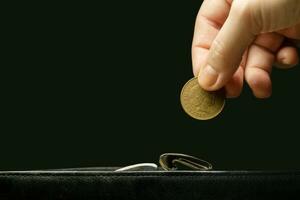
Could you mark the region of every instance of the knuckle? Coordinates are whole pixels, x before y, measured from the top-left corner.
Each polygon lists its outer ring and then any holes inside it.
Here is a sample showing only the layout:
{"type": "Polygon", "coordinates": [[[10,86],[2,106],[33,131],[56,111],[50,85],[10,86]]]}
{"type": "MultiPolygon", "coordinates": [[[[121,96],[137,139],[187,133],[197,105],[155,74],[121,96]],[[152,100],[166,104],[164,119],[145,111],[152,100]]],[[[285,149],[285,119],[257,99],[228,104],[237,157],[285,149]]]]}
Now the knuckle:
{"type": "Polygon", "coordinates": [[[216,38],[213,42],[212,46],[213,48],[211,50],[211,57],[210,55],[211,60],[215,61],[217,60],[221,61],[220,60],[223,62],[226,61],[226,57],[224,52],[225,50],[225,46],[223,42],[217,39],[216,38]]]}
{"type": "Polygon", "coordinates": [[[241,18],[247,18],[251,16],[250,14],[252,9],[250,8],[252,8],[255,1],[254,1],[237,0],[233,2],[231,9],[232,14],[237,17],[241,18]]]}
{"type": "Polygon", "coordinates": [[[260,32],[262,25],[263,27],[262,21],[263,23],[263,17],[261,9],[260,10],[261,4],[260,6],[261,2],[260,0],[249,0],[251,1],[243,0],[235,0],[232,5],[231,10],[231,15],[239,20],[241,20],[245,23],[249,24],[250,27],[251,25],[251,30],[253,30],[253,33],[257,34],[260,32]]]}
{"type": "Polygon", "coordinates": [[[214,67],[215,70],[220,73],[226,73],[224,74],[231,73],[233,69],[229,66],[232,66],[231,59],[227,59],[231,56],[227,54],[229,53],[225,46],[225,43],[219,39],[215,39],[213,42],[212,47],[210,50],[210,53],[208,59],[208,64],[209,64],[214,67]]]}

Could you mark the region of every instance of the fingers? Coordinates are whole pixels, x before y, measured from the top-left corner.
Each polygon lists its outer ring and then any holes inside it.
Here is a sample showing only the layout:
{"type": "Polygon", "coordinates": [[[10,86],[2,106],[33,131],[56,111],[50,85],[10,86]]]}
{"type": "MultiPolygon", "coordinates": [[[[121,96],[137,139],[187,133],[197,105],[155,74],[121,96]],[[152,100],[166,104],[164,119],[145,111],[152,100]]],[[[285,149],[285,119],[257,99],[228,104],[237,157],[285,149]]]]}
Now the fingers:
{"type": "Polygon", "coordinates": [[[298,53],[296,48],[292,46],[283,46],[277,53],[276,58],[276,62],[275,66],[278,68],[284,69],[288,69],[293,67],[299,63],[299,58],[298,53]]]}
{"type": "Polygon", "coordinates": [[[225,21],[229,13],[230,7],[230,0],[205,0],[202,5],[198,14],[196,21],[192,49],[193,70],[194,76],[198,76],[201,67],[206,63],[209,50],[213,41],[217,35],[221,27],[225,21]]]}
{"type": "Polygon", "coordinates": [[[264,48],[268,51],[272,53],[274,53],[279,49],[282,44],[284,40],[284,37],[282,35],[275,33],[264,33],[266,34],[261,34],[255,39],[254,44],[255,44],[264,48]]]}
{"type": "Polygon", "coordinates": [[[248,57],[248,58],[245,70],[245,78],[253,92],[254,95],[258,98],[267,98],[271,95],[272,91],[272,86],[270,76],[271,71],[273,62],[274,62],[274,55],[263,48],[257,45],[253,45],[249,48],[248,57]]]}
{"type": "Polygon", "coordinates": [[[241,93],[243,86],[244,73],[244,69],[241,67],[239,67],[237,71],[235,73],[232,78],[225,86],[226,94],[227,98],[233,98],[238,97],[241,93]]]}
{"type": "Polygon", "coordinates": [[[192,55],[193,69],[193,73],[195,77],[197,77],[199,73],[200,69],[200,66],[204,65],[207,59],[208,54],[209,50],[205,48],[199,47],[195,48],[194,49],[192,55]]]}
{"type": "MultiPolygon", "coordinates": [[[[206,65],[200,67],[199,84],[205,89],[210,91],[219,89],[224,86],[230,81],[233,75],[236,71],[241,61],[244,52],[248,46],[254,39],[255,37],[252,33],[249,21],[248,15],[246,14],[241,6],[235,6],[235,2],[234,2],[231,8],[228,18],[219,32],[211,45],[209,52],[207,56],[207,60],[206,65]]],[[[242,1],[235,1],[240,2],[242,1]]]]}
{"type": "Polygon", "coordinates": [[[210,46],[212,42],[216,36],[219,30],[214,26],[213,26],[205,19],[201,17],[198,19],[195,27],[195,31],[192,49],[193,72],[195,76],[198,76],[200,68],[200,66],[204,65],[206,61],[210,46]]]}
{"type": "Polygon", "coordinates": [[[257,37],[257,38],[254,42],[250,47],[248,53],[248,57],[245,70],[245,78],[253,92],[254,95],[258,98],[267,98],[271,95],[272,91],[272,87],[270,75],[272,69],[272,65],[275,59],[274,53],[278,50],[282,43],[284,38],[280,35],[275,33],[266,33],[268,34],[263,34],[257,37]]]}
{"type": "Polygon", "coordinates": [[[225,86],[225,89],[227,98],[233,98],[238,97],[241,93],[243,87],[244,77],[244,71],[247,60],[248,51],[247,49],[244,53],[242,61],[240,64],[240,66],[231,79],[225,86]]]}
{"type": "Polygon", "coordinates": [[[273,1],[267,4],[261,1],[248,1],[236,0],[231,7],[231,0],[205,0],[198,15],[196,23],[192,50],[193,64],[193,72],[199,79],[199,84],[205,89],[211,91],[225,87],[227,93],[227,97],[235,97],[239,95],[242,89],[244,76],[255,96],[259,98],[266,98],[270,96],[272,92],[272,87],[270,75],[275,60],[280,68],[288,68],[297,64],[299,60],[297,49],[290,45],[281,46],[284,36],[293,39],[300,39],[300,25],[299,21],[300,11],[297,0],[290,0],[293,2],[273,1]],[[239,66],[243,54],[250,44],[246,66],[245,68],[239,66]],[[256,34],[263,32],[267,32],[279,30],[283,28],[292,26],[292,28],[285,29],[278,31],[281,35],[274,33],[261,34],[255,40],[256,34]],[[248,2],[252,2],[250,6],[248,2]]]}

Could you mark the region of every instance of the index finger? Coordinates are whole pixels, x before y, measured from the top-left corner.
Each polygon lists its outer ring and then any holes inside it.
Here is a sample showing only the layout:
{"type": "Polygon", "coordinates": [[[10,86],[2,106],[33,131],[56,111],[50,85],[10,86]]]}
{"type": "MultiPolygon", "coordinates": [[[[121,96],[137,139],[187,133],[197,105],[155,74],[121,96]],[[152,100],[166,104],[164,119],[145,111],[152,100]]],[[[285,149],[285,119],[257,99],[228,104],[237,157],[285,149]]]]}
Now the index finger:
{"type": "Polygon", "coordinates": [[[201,67],[206,63],[208,53],[210,48],[213,41],[216,37],[219,31],[226,20],[228,16],[231,6],[232,0],[204,0],[197,17],[195,26],[193,42],[192,47],[192,51],[193,71],[195,76],[197,76],[201,67]]]}

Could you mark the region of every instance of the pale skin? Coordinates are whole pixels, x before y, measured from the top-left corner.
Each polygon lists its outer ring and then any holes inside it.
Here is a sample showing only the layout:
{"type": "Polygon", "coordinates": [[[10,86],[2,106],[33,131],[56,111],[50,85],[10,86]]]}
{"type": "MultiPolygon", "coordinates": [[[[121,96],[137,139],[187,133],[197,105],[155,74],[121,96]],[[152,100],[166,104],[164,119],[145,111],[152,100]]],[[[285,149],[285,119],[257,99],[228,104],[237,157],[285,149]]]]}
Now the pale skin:
{"type": "Polygon", "coordinates": [[[193,42],[192,49],[193,71],[195,76],[198,76],[199,83],[204,90],[213,91],[225,87],[227,96],[231,98],[240,96],[245,79],[248,84],[257,98],[267,98],[271,96],[272,92],[272,83],[270,77],[273,65],[285,69],[290,68],[298,64],[299,58],[296,47],[299,43],[300,37],[300,0],[204,0],[197,17],[193,42]]]}

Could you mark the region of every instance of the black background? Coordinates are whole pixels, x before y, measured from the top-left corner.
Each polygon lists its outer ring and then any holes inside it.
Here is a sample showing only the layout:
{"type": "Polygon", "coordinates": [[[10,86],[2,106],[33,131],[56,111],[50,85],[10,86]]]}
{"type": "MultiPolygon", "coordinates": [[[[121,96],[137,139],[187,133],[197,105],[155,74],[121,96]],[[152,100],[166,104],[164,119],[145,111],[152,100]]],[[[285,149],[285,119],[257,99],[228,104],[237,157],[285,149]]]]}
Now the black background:
{"type": "Polygon", "coordinates": [[[273,96],[267,100],[256,100],[246,86],[240,98],[227,101],[225,109],[220,116],[210,121],[196,121],[187,116],[181,108],[179,100],[180,91],[184,83],[193,76],[190,53],[194,22],[202,1],[189,0],[180,2],[168,1],[125,1],[97,4],[84,3],[67,5],[33,5],[39,8],[24,13],[24,18],[20,17],[14,20],[16,30],[9,40],[11,48],[8,52],[10,61],[6,65],[10,72],[3,74],[3,104],[0,153],[2,170],[46,169],[53,168],[107,166],[121,166],[141,162],[157,162],[159,155],[166,152],[184,153],[200,157],[213,163],[216,169],[232,170],[239,169],[300,169],[299,149],[299,106],[300,98],[298,89],[300,72],[298,68],[286,71],[274,70],[273,74],[274,86],[273,96]]]}

